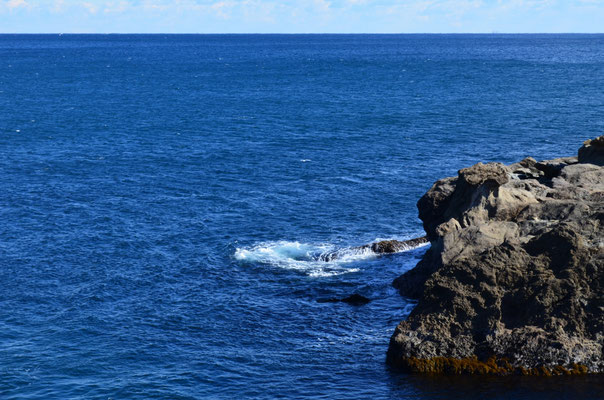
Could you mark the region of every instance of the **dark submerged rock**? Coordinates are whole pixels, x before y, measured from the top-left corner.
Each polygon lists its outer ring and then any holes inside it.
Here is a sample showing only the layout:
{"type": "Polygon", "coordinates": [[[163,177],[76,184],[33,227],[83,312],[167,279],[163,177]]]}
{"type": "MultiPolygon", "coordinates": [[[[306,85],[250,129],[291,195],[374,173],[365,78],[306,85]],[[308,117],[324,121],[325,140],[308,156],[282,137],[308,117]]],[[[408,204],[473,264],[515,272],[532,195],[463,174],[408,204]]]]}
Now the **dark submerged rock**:
{"type": "Polygon", "coordinates": [[[354,294],[352,295],[342,299],[341,301],[348,304],[352,305],[357,306],[368,304],[371,300],[364,296],[358,294],[354,294]]]}
{"type": "Polygon", "coordinates": [[[509,166],[493,163],[476,165],[459,171],[458,177],[439,180],[418,202],[419,214],[432,245],[418,265],[394,281],[401,294],[420,300],[407,320],[400,323],[390,341],[387,360],[391,364],[413,372],[506,374],[573,374],[604,371],[604,168],[601,159],[604,140],[604,136],[584,143],[577,158],[572,157],[538,162],[530,158],[509,166]]]}
{"type": "Polygon", "coordinates": [[[321,299],[317,300],[317,302],[322,303],[330,303],[343,302],[355,306],[359,306],[367,304],[372,301],[370,299],[364,296],[355,293],[347,297],[341,299],[337,298],[321,299]]]}

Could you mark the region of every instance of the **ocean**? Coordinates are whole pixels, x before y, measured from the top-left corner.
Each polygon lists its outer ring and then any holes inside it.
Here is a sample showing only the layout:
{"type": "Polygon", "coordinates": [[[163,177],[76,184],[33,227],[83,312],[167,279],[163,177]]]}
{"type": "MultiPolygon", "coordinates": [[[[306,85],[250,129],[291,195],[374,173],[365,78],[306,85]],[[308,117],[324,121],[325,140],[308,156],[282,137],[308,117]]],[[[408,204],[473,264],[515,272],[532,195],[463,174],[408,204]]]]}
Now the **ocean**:
{"type": "Polygon", "coordinates": [[[527,156],[543,159],[574,155],[584,140],[604,134],[604,35],[0,35],[0,399],[166,399],[301,398],[324,399],[493,399],[598,398],[604,391],[601,377],[556,378],[414,376],[386,367],[385,356],[391,334],[416,304],[397,295],[391,280],[415,265],[427,247],[381,257],[353,248],[380,239],[406,239],[424,235],[415,204],[434,181],[480,161],[516,162],[527,156]],[[361,294],[373,300],[363,307],[321,300],[361,294]],[[337,251],[342,257],[330,262],[320,261],[321,253],[337,251]]]}

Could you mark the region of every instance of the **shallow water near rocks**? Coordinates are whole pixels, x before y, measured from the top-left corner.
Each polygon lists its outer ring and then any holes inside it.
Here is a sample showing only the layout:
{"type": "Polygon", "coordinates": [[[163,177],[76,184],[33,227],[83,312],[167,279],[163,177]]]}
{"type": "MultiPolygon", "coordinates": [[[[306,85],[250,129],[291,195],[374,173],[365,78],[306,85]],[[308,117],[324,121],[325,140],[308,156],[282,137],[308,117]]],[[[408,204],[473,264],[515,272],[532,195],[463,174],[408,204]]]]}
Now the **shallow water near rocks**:
{"type": "Polygon", "coordinates": [[[395,326],[415,305],[399,296],[389,283],[415,264],[427,247],[381,257],[352,248],[380,239],[407,239],[424,234],[414,204],[433,182],[479,161],[515,162],[527,156],[543,159],[574,154],[582,141],[604,133],[604,35],[0,35],[0,373],[0,397],[10,399],[59,398],[139,399],[246,398],[412,399],[493,398],[597,398],[603,394],[601,377],[518,378],[428,377],[406,375],[385,366],[385,351],[395,326]],[[357,292],[374,300],[363,307],[317,301],[345,297],[357,292]],[[321,253],[339,251],[338,259],[324,263],[321,253]]]}

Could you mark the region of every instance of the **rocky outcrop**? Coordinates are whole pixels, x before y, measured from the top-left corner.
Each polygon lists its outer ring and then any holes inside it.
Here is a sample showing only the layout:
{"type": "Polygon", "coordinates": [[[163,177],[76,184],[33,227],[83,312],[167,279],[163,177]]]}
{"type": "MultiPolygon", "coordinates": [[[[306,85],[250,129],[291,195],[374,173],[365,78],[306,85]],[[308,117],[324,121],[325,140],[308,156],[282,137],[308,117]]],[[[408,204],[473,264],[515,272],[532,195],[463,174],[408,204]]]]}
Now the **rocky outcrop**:
{"type": "Polygon", "coordinates": [[[581,163],[590,163],[602,166],[604,165],[604,135],[592,140],[587,140],[584,144],[579,150],[578,155],[578,161],[581,163]]]}
{"type": "Polygon", "coordinates": [[[390,364],[415,372],[512,374],[568,374],[604,371],[604,136],[585,142],[578,156],[538,162],[530,157],[509,166],[497,163],[479,164],[460,170],[457,177],[441,179],[418,201],[419,214],[431,246],[417,266],[394,281],[401,295],[420,300],[406,321],[400,323],[391,339],[387,359],[390,364]]]}
{"type": "Polygon", "coordinates": [[[428,243],[428,239],[424,237],[417,238],[403,241],[395,240],[388,240],[376,242],[366,245],[359,247],[359,249],[371,249],[371,251],[377,254],[389,254],[409,250],[428,243]]]}
{"type": "Polygon", "coordinates": [[[325,252],[318,255],[317,260],[322,261],[329,262],[337,260],[351,253],[374,253],[378,255],[391,254],[414,249],[428,243],[428,239],[425,237],[421,237],[403,241],[395,240],[386,240],[349,248],[325,252]]]}

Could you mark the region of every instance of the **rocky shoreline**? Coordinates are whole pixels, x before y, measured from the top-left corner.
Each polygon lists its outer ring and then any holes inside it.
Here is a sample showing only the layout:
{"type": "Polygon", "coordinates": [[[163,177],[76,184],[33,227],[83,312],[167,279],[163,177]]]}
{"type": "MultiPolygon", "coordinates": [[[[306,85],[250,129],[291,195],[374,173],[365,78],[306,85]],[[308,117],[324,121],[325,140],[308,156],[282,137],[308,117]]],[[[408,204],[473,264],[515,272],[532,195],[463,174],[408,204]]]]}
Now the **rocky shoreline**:
{"type": "Polygon", "coordinates": [[[411,372],[430,373],[452,373],[547,375],[604,373],[604,136],[586,142],[579,150],[578,156],[538,162],[530,157],[508,166],[499,163],[477,164],[459,171],[458,176],[439,180],[418,202],[419,214],[431,246],[417,266],[396,279],[393,284],[403,296],[420,300],[409,317],[398,325],[391,339],[387,355],[388,364],[411,372]]]}

